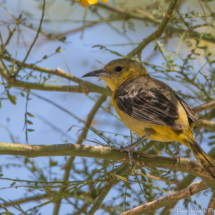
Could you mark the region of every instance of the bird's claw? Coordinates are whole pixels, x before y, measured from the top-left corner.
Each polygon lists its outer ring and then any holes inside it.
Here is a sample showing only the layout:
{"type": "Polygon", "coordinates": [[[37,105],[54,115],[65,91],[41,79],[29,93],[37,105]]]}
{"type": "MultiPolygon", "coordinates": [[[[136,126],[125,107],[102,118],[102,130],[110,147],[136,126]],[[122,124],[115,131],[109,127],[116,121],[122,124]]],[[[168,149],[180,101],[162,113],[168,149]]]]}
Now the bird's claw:
{"type": "Polygon", "coordinates": [[[120,152],[126,151],[126,153],[127,151],[130,159],[130,164],[132,165],[131,170],[133,169],[134,165],[133,150],[136,146],[137,146],[145,139],[149,136],[151,135],[152,131],[150,131],[149,134],[147,134],[142,137],[131,145],[125,147],[121,146],[120,147],[120,152]]]}
{"type": "Polygon", "coordinates": [[[180,153],[176,152],[177,153],[174,153],[173,157],[178,159],[179,161],[179,165],[180,163],[180,153]]]}
{"type": "Polygon", "coordinates": [[[120,152],[126,151],[127,153],[128,151],[129,160],[130,158],[130,164],[132,165],[131,170],[133,169],[134,165],[133,152],[133,148],[129,146],[126,147],[120,146],[120,152]]]}

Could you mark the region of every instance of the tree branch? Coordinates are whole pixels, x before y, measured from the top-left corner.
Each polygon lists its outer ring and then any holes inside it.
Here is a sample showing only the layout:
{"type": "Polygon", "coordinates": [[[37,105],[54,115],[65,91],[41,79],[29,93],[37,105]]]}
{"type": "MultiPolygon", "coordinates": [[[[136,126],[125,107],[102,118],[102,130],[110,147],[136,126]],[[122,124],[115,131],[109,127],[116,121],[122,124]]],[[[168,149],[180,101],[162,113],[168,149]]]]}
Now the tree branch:
{"type": "MultiPolygon", "coordinates": [[[[177,188],[177,190],[180,190],[185,188],[190,185],[195,178],[196,178],[195,175],[188,174],[178,185],[177,188]]],[[[171,213],[170,209],[173,209],[177,203],[177,202],[170,204],[165,207],[161,212],[160,215],[167,215],[171,213]]],[[[214,158],[215,156],[215,148],[212,148],[208,154],[210,157],[214,158]]]]}
{"type": "MultiPolygon", "coordinates": [[[[102,104],[105,100],[106,100],[107,96],[102,95],[95,104],[94,106],[88,115],[86,122],[81,134],[80,135],[76,143],[77,145],[81,145],[84,140],[85,140],[89,129],[95,115],[102,104]]],[[[71,155],[65,166],[65,171],[63,179],[64,182],[67,182],[69,178],[71,168],[75,157],[71,155]]],[[[58,215],[60,207],[61,201],[61,197],[55,204],[53,215],[58,215]]],[[[62,186],[60,189],[59,194],[60,195],[66,191],[67,186],[63,185],[62,186]]]]}
{"type": "Polygon", "coordinates": [[[137,54],[141,53],[141,52],[149,43],[158,38],[162,35],[170,19],[178,0],[172,0],[169,6],[169,7],[166,12],[164,17],[161,22],[156,31],[151,34],[147,37],[133,50],[129,53],[128,53],[127,57],[130,58],[136,55],[137,54]]]}
{"type": "Polygon", "coordinates": [[[210,109],[215,107],[215,100],[213,101],[212,101],[208,103],[203,104],[193,108],[192,110],[196,113],[198,113],[202,111],[210,109]]]}
{"type": "MultiPolygon", "coordinates": [[[[7,80],[8,84],[8,85],[16,87],[23,87],[29,89],[33,89],[51,91],[75,92],[83,93],[94,92],[95,92],[111,96],[112,94],[111,90],[108,88],[101,87],[86,81],[84,81],[74,76],[73,76],[58,68],[55,70],[50,69],[41,67],[39,67],[33,64],[28,64],[26,63],[22,65],[24,66],[23,67],[34,70],[54,75],[59,76],[61,77],[79,84],[78,86],[62,85],[52,85],[40,84],[21,81],[19,81],[15,79],[8,76],[2,67],[0,67],[0,72],[5,79],[7,80]],[[79,88],[79,90],[76,89],[79,88]]],[[[19,66],[22,64],[22,62],[9,57],[3,56],[1,56],[1,58],[19,66]]]]}
{"type": "Polygon", "coordinates": [[[211,197],[210,201],[208,205],[206,215],[213,215],[214,214],[215,204],[215,192],[214,192],[211,197]]]}
{"type": "MultiPolygon", "coordinates": [[[[108,10],[114,12],[121,14],[124,18],[126,20],[130,19],[141,20],[145,22],[148,22],[156,26],[160,25],[161,21],[157,21],[149,16],[143,15],[141,12],[141,10],[134,9],[134,12],[136,13],[130,13],[124,9],[123,8],[115,7],[105,4],[99,3],[94,6],[99,7],[100,7],[108,10]]],[[[187,36],[188,34],[190,38],[200,38],[203,40],[213,43],[215,43],[215,38],[206,35],[202,35],[202,33],[199,33],[195,31],[187,31],[184,29],[177,28],[175,27],[171,24],[167,24],[166,29],[167,31],[171,33],[178,36],[183,35],[181,34],[186,33],[187,36]]]]}
{"type": "Polygon", "coordinates": [[[207,128],[215,131],[215,122],[210,121],[201,119],[199,121],[199,125],[205,128],[207,128]]]}
{"type": "MultiPolygon", "coordinates": [[[[105,147],[88,145],[70,144],[48,145],[26,145],[22,144],[8,143],[0,142],[0,155],[18,155],[30,157],[53,156],[74,156],[89,157],[105,159],[113,160],[115,161],[129,163],[130,161],[127,152],[120,152],[120,149],[114,148],[105,147]]],[[[135,164],[139,166],[145,167],[145,166],[153,168],[154,167],[175,170],[192,174],[200,177],[206,181],[209,185],[211,184],[215,185],[214,179],[208,174],[204,171],[198,163],[185,158],[180,158],[180,164],[181,165],[177,164],[177,159],[154,155],[149,154],[145,154],[134,152],[134,156],[135,164]]]]}
{"type": "MultiPolygon", "coordinates": [[[[120,181],[120,180],[121,179],[117,178],[112,179],[106,182],[104,187],[102,188],[100,193],[93,205],[88,213],[89,215],[93,215],[100,207],[103,201],[111,189],[116,183],[120,181]]],[[[118,175],[123,176],[129,174],[130,170],[131,171],[129,167],[131,165],[127,163],[128,164],[123,164],[116,173],[118,175]]]]}
{"type": "Polygon", "coordinates": [[[203,181],[199,181],[192,184],[183,190],[177,191],[171,194],[161,198],[148,203],[142,205],[134,208],[123,213],[120,214],[123,215],[132,215],[145,214],[153,211],[167,205],[178,201],[185,198],[189,198],[197,193],[206,189],[210,187],[211,186],[206,185],[203,181]]]}

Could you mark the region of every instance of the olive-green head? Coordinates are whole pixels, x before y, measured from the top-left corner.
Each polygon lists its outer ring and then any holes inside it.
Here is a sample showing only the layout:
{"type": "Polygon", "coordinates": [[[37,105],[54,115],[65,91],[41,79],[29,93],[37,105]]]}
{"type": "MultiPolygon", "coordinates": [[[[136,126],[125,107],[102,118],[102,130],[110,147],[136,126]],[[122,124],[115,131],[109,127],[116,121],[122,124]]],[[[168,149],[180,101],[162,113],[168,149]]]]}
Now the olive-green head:
{"type": "Polygon", "coordinates": [[[106,65],[103,69],[94,71],[86,74],[82,77],[101,77],[103,80],[113,91],[117,89],[121,84],[130,79],[132,79],[141,76],[149,76],[149,74],[145,68],[140,64],[137,62],[133,60],[127,59],[118,59],[110,62],[106,65]]]}

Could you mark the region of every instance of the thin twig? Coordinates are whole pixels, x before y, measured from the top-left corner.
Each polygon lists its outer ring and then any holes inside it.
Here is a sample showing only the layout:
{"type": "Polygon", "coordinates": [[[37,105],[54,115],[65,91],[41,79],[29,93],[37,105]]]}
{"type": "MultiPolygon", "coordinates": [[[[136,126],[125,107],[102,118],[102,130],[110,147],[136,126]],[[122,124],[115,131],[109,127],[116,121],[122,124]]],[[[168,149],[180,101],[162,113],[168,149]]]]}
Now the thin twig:
{"type": "MultiPolygon", "coordinates": [[[[38,71],[53,75],[59,76],[60,77],[65,78],[74,82],[80,84],[81,87],[85,88],[85,92],[86,94],[88,90],[94,89],[98,92],[102,92],[101,93],[105,91],[107,92],[107,95],[112,95],[111,91],[109,89],[102,87],[99,86],[86,81],[81,80],[81,79],[69,74],[62,70],[63,69],[58,68],[55,70],[54,70],[47,68],[40,67],[33,64],[29,64],[25,63],[21,66],[23,67],[38,71]]],[[[19,66],[23,63],[22,62],[6,56],[2,56],[1,58],[15,64],[19,66]]],[[[22,83],[23,87],[24,85],[25,87],[25,83],[29,83],[30,82],[19,82],[20,84],[22,83]]],[[[70,87],[72,86],[68,86],[68,90],[70,87]]],[[[39,85],[38,87],[40,88],[39,85]]],[[[1,74],[1,70],[0,72],[1,74]]],[[[64,91],[63,89],[62,91],[64,91]]],[[[29,84],[26,84],[27,85],[29,84]]],[[[36,85],[35,86],[36,88],[36,85]]],[[[29,86],[26,86],[27,87],[29,86]]]]}
{"type": "Polygon", "coordinates": [[[37,33],[27,53],[24,59],[21,64],[16,73],[18,74],[19,72],[22,68],[30,53],[39,35],[42,25],[45,12],[45,1],[47,0],[43,0],[42,15],[40,21],[39,27],[37,31],[37,33]]]}
{"type": "Polygon", "coordinates": [[[154,40],[159,38],[163,33],[170,19],[178,0],[172,0],[168,8],[162,21],[155,32],[154,32],[147,37],[134,49],[129,53],[128,53],[127,57],[130,58],[131,58],[137,54],[141,53],[141,52],[148,44],[154,40]]]}
{"type": "MultiPolygon", "coordinates": [[[[112,179],[106,182],[105,186],[102,188],[100,193],[93,205],[88,213],[90,215],[96,214],[95,213],[100,207],[103,201],[111,189],[116,183],[120,181],[119,178],[114,178],[116,179],[112,179]]],[[[126,164],[122,165],[120,169],[116,172],[116,174],[121,176],[124,175],[128,175],[130,171],[130,167],[129,169],[130,164],[126,164]]]]}
{"type": "MultiPolygon", "coordinates": [[[[84,140],[85,140],[89,129],[95,115],[103,102],[106,100],[107,96],[103,95],[102,95],[95,104],[94,106],[88,115],[86,122],[81,134],[80,135],[76,143],[76,144],[81,145],[84,140]]],[[[63,179],[64,182],[67,182],[69,178],[71,167],[72,169],[73,162],[75,157],[73,156],[71,156],[67,162],[65,166],[65,171],[63,179]]],[[[58,215],[61,203],[61,198],[59,198],[57,202],[55,204],[53,215],[58,215]]],[[[64,185],[60,188],[59,195],[65,191],[67,187],[67,186],[64,185]]]]}

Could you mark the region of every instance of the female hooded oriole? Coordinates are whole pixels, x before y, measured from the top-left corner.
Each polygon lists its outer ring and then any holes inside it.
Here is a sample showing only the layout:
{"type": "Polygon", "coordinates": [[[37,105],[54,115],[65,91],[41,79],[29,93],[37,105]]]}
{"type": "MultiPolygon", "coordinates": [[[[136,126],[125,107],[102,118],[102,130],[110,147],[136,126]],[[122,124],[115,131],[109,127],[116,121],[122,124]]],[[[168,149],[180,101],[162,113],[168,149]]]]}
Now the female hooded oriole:
{"type": "Polygon", "coordinates": [[[145,138],[164,142],[177,141],[191,149],[195,157],[200,163],[205,171],[208,172],[215,180],[215,165],[213,160],[209,155],[205,153],[197,143],[193,135],[192,129],[194,125],[198,120],[191,108],[166,84],[156,79],[152,78],[145,68],[136,61],[127,59],[119,59],[111,61],[103,69],[94,71],[86,74],[82,77],[101,77],[106,84],[113,90],[112,99],[115,109],[124,124],[132,131],[138,135],[142,136],[142,138],[134,144],[124,149],[129,152],[130,159],[133,167],[132,149],[145,138]]]}

